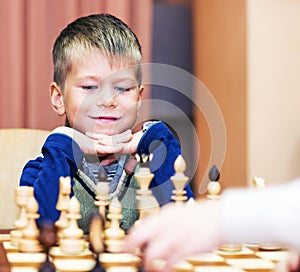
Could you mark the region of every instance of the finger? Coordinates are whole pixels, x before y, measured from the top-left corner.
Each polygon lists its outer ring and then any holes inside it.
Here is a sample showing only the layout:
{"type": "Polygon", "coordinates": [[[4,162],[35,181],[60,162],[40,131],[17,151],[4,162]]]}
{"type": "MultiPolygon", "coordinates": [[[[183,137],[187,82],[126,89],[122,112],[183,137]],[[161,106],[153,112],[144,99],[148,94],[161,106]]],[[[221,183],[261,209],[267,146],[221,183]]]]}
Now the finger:
{"type": "Polygon", "coordinates": [[[124,132],[119,134],[111,135],[99,134],[90,132],[86,132],[86,136],[87,136],[95,140],[98,140],[99,143],[105,145],[111,145],[121,143],[125,143],[129,142],[132,138],[133,136],[131,132],[131,130],[128,130],[124,132]]]}
{"type": "Polygon", "coordinates": [[[144,268],[148,271],[167,271],[165,268],[167,262],[166,261],[168,257],[168,244],[164,243],[163,237],[159,236],[156,240],[152,240],[150,244],[148,244],[144,251],[143,258],[144,268]]]}
{"type": "Polygon", "coordinates": [[[84,134],[90,138],[97,140],[101,139],[110,138],[111,136],[103,134],[99,134],[90,132],[87,132],[84,134]]]}
{"type": "Polygon", "coordinates": [[[112,140],[113,142],[122,143],[126,143],[131,140],[133,136],[131,132],[131,130],[128,130],[124,132],[119,134],[112,135],[112,140]]]}
{"type": "Polygon", "coordinates": [[[123,149],[123,145],[121,144],[110,145],[106,146],[97,144],[96,149],[97,156],[98,155],[109,154],[118,153],[122,151],[123,149]]]}
{"type": "Polygon", "coordinates": [[[118,138],[119,137],[128,137],[128,135],[132,135],[132,133],[130,129],[129,129],[125,131],[124,132],[111,135],[104,134],[91,132],[86,132],[86,136],[90,137],[91,138],[98,139],[102,139],[114,137],[118,138]]]}
{"type": "Polygon", "coordinates": [[[130,251],[134,253],[137,249],[143,248],[151,239],[156,236],[157,232],[157,226],[155,222],[155,220],[151,220],[152,216],[151,215],[144,219],[132,228],[127,236],[126,236],[124,245],[123,249],[126,251],[130,251]]]}
{"type": "Polygon", "coordinates": [[[293,272],[294,271],[299,271],[300,269],[300,257],[298,252],[291,252],[289,260],[289,271],[293,272]]]}
{"type": "Polygon", "coordinates": [[[151,271],[165,271],[163,272],[173,271],[176,264],[180,261],[189,256],[191,256],[189,250],[189,245],[183,245],[180,241],[184,241],[184,239],[181,239],[180,233],[177,232],[170,235],[170,228],[168,236],[167,233],[160,233],[160,235],[151,240],[144,251],[144,257],[143,259],[145,268],[151,271]]]}
{"type": "Polygon", "coordinates": [[[184,257],[188,257],[190,255],[180,254],[185,252],[180,252],[172,250],[167,256],[167,258],[165,258],[164,269],[163,271],[176,271],[176,264],[180,263],[178,262],[184,259],[184,257]]]}
{"type": "Polygon", "coordinates": [[[122,151],[123,154],[132,154],[136,152],[136,148],[137,149],[135,144],[131,142],[127,142],[129,143],[125,143],[124,146],[123,150],[122,151]]]}
{"type": "Polygon", "coordinates": [[[141,137],[142,139],[143,133],[144,132],[140,131],[132,135],[132,139],[130,139],[130,140],[125,147],[122,152],[125,154],[131,154],[136,153],[138,144],[139,144],[141,137]]]}

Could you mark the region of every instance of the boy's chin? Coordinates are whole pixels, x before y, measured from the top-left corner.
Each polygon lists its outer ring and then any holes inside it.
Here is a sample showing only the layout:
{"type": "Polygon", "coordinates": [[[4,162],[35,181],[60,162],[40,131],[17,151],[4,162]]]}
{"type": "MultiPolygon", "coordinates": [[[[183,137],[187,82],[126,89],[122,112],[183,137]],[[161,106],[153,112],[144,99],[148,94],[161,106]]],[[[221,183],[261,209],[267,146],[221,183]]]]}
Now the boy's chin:
{"type": "Polygon", "coordinates": [[[118,134],[117,132],[105,130],[95,130],[97,131],[93,131],[93,133],[98,134],[103,134],[108,136],[112,136],[118,134]]]}
{"type": "Polygon", "coordinates": [[[109,129],[101,129],[97,130],[94,130],[93,133],[99,134],[103,134],[109,136],[113,136],[119,134],[120,134],[126,131],[127,130],[119,131],[121,130],[109,129]]]}

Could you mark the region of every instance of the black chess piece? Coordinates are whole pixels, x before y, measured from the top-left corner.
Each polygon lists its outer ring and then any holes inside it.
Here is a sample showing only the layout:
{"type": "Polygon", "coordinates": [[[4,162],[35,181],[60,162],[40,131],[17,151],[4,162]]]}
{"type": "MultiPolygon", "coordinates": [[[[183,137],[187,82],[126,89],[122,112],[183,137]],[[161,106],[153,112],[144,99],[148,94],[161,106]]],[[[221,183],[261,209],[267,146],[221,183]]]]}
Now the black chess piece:
{"type": "Polygon", "coordinates": [[[213,165],[209,172],[209,180],[212,181],[218,181],[220,177],[220,173],[219,170],[216,165],[213,165]]]}
{"type": "Polygon", "coordinates": [[[49,256],[49,252],[50,248],[56,245],[57,241],[57,229],[53,223],[45,222],[47,223],[41,223],[39,230],[39,240],[44,249],[44,250],[46,254],[46,258],[45,262],[41,265],[38,271],[41,272],[55,272],[56,270],[52,262],[50,261],[49,256]]]}
{"type": "Polygon", "coordinates": [[[146,269],[145,271],[143,267],[143,263],[142,260],[138,267],[137,272],[146,272],[146,269]]]}
{"type": "Polygon", "coordinates": [[[101,167],[99,171],[98,176],[99,182],[107,182],[108,175],[107,174],[107,173],[103,167],[101,167]]]}
{"type": "Polygon", "coordinates": [[[103,236],[104,230],[104,221],[100,213],[99,212],[95,212],[92,216],[90,221],[89,232],[89,238],[90,250],[94,253],[95,259],[95,264],[94,268],[89,272],[105,272],[105,270],[101,263],[99,259],[100,253],[102,253],[104,250],[103,236]]]}

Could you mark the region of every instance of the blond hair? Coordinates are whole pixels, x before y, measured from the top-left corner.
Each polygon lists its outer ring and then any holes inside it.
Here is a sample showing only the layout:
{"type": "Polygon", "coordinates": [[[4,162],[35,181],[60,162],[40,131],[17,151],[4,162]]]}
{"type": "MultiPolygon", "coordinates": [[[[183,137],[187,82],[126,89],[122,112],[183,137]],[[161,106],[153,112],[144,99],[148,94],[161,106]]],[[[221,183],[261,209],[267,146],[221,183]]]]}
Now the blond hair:
{"type": "Polygon", "coordinates": [[[140,44],[137,37],[131,29],[124,22],[112,15],[108,14],[95,14],[79,18],[74,21],[61,31],[54,44],[52,53],[54,68],[54,81],[63,89],[68,72],[71,70],[74,59],[81,57],[90,52],[96,49],[107,58],[112,66],[117,67],[122,64],[131,65],[138,65],[137,74],[138,83],[141,84],[141,79],[142,75],[141,70],[141,65],[142,53],[140,44]]]}

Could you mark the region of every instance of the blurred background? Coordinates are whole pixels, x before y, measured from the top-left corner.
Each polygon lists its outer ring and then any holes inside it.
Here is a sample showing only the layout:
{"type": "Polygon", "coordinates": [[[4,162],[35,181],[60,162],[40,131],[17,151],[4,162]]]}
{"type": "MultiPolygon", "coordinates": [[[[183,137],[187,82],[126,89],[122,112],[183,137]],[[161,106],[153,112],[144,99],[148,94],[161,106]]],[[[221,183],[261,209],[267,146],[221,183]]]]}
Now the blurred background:
{"type": "Polygon", "coordinates": [[[184,82],[186,89],[183,93],[165,86],[154,85],[149,87],[144,99],[168,102],[175,106],[166,108],[155,103],[149,107],[149,116],[165,121],[178,135],[183,148],[183,154],[187,162],[187,174],[190,178],[193,189],[197,197],[202,196],[201,186],[208,181],[207,174],[212,164],[217,163],[221,173],[222,188],[230,187],[247,186],[254,176],[261,176],[270,184],[282,183],[300,176],[300,0],[40,0],[0,0],[0,29],[1,33],[0,54],[0,128],[26,127],[51,130],[64,123],[64,119],[58,118],[50,106],[48,86],[52,79],[52,62],[51,53],[53,42],[61,30],[75,18],[93,13],[108,12],[122,19],[132,28],[139,38],[143,49],[144,63],[156,63],[172,65],[193,76],[205,86],[214,99],[216,107],[220,110],[221,116],[215,115],[216,121],[224,124],[225,132],[221,131],[219,135],[214,132],[209,119],[198,105],[205,100],[194,86],[194,82],[184,82]],[[214,153],[218,153],[220,158],[214,163],[214,153]]]}

